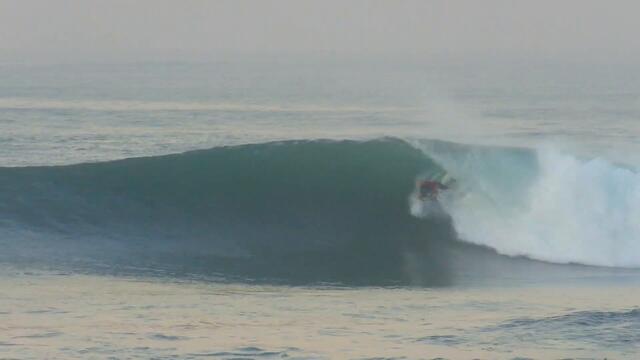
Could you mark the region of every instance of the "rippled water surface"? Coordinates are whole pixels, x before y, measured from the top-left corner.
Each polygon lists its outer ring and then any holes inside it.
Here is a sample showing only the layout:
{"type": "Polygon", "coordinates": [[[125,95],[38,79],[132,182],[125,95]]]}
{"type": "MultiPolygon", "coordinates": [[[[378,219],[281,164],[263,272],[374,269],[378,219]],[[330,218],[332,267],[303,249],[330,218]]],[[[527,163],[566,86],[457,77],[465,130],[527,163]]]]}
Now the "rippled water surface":
{"type": "Polygon", "coordinates": [[[29,359],[54,358],[215,358],[223,359],[264,358],[326,359],[331,358],[452,358],[512,359],[535,358],[632,358],[640,349],[640,309],[636,306],[640,292],[633,286],[592,286],[500,287],[459,289],[293,287],[219,284],[185,281],[165,281],[140,278],[120,278],[52,273],[30,273],[4,268],[0,280],[0,287],[12,290],[0,297],[0,327],[3,336],[0,345],[0,357],[29,359]]]}

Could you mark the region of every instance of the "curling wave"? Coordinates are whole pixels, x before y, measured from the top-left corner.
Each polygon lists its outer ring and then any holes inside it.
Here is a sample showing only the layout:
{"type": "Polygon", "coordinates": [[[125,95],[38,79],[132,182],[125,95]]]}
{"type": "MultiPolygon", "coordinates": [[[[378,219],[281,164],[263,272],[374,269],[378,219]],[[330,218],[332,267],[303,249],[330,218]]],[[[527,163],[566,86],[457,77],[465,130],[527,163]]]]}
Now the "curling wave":
{"type": "Polygon", "coordinates": [[[585,159],[546,148],[534,150],[460,146],[452,144],[435,142],[417,142],[418,146],[461,182],[459,192],[442,200],[443,204],[453,221],[461,240],[490,247],[505,255],[520,256],[557,263],[570,263],[614,267],[640,267],[640,174],[634,169],[609,162],[601,158],[585,159]]]}
{"type": "Polygon", "coordinates": [[[124,246],[126,254],[134,254],[136,263],[153,258],[162,262],[162,266],[173,264],[193,272],[219,272],[251,277],[271,277],[303,282],[319,281],[379,284],[410,281],[407,267],[427,266],[421,281],[436,284],[446,281],[446,264],[443,246],[455,238],[449,222],[416,219],[407,213],[407,195],[413,188],[415,176],[426,169],[442,171],[435,163],[405,142],[395,139],[382,139],[367,142],[345,141],[292,141],[216,148],[173,155],[121,160],[102,163],[47,167],[0,168],[0,231],[23,238],[27,236],[24,232],[15,235],[17,229],[28,229],[28,237],[39,237],[58,249],[62,243],[72,242],[66,249],[97,248],[109,241],[104,251],[124,246]],[[417,255],[425,257],[425,261],[414,260],[417,255]]]}
{"type": "Polygon", "coordinates": [[[453,250],[462,247],[458,240],[491,248],[502,254],[555,262],[622,267],[640,267],[640,174],[600,159],[582,159],[553,151],[471,146],[438,141],[409,141],[387,138],[368,141],[290,141],[216,148],[172,155],[127,159],[101,163],[43,167],[0,168],[0,233],[7,258],[12,256],[9,248],[26,255],[56,249],[64,254],[89,249],[102,254],[120,247],[125,262],[142,264],[147,261],[191,272],[212,272],[249,277],[284,278],[292,282],[331,281],[371,284],[417,282],[436,285],[450,282],[453,250]],[[441,176],[446,172],[457,180],[455,187],[440,198],[446,216],[421,218],[410,215],[408,200],[416,178],[441,176]]]}

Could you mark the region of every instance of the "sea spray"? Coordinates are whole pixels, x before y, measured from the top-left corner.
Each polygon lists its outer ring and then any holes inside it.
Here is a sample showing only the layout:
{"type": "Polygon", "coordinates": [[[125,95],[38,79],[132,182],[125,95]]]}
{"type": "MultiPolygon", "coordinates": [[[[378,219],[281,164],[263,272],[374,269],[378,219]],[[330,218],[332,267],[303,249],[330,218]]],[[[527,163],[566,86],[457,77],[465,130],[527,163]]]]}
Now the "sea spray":
{"type": "Polygon", "coordinates": [[[547,148],[537,150],[451,146],[440,143],[426,142],[421,145],[425,152],[460,180],[460,189],[442,200],[443,206],[451,217],[461,240],[490,247],[505,255],[526,257],[552,262],[621,267],[640,267],[640,173],[630,168],[621,166],[600,158],[581,158],[547,148]]]}

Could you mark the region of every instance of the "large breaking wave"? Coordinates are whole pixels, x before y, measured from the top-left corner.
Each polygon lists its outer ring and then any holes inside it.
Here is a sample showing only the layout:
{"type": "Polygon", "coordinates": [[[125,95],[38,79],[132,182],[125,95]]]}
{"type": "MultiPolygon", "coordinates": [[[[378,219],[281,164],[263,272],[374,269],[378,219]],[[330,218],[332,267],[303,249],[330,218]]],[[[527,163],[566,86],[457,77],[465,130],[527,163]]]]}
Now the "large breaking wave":
{"type": "Polygon", "coordinates": [[[403,141],[395,138],[366,141],[292,141],[216,148],[173,155],[128,159],[101,163],[46,167],[0,168],[0,232],[7,257],[25,257],[55,253],[68,257],[84,251],[100,255],[120,249],[116,257],[139,265],[160,263],[178,271],[199,272],[204,271],[250,277],[284,278],[299,282],[320,281],[374,284],[394,282],[418,282],[436,285],[449,282],[456,249],[463,248],[458,240],[491,248],[500,253],[554,262],[627,267],[640,266],[640,174],[600,159],[582,159],[549,151],[468,146],[436,141],[403,141]],[[447,172],[457,179],[456,188],[441,198],[448,216],[422,219],[410,215],[407,200],[417,178],[447,172]]]}
{"type": "Polygon", "coordinates": [[[534,150],[459,146],[435,142],[423,142],[419,146],[456,178],[461,179],[462,187],[454,196],[444,199],[444,206],[453,219],[461,240],[488,246],[503,254],[559,263],[577,263],[591,265],[617,267],[640,267],[640,174],[634,169],[614,164],[601,158],[581,158],[546,148],[534,150]]]}

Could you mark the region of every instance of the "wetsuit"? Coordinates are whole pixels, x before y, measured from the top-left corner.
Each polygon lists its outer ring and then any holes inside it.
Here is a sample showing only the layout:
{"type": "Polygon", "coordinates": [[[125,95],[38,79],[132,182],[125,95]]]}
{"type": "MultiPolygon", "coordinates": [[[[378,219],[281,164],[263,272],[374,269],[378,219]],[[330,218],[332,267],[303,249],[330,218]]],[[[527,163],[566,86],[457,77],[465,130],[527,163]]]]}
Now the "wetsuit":
{"type": "Polygon", "coordinates": [[[436,198],[440,190],[445,190],[449,188],[447,186],[436,181],[425,180],[425,181],[420,182],[419,186],[420,198],[423,199],[427,197],[436,198]]]}

